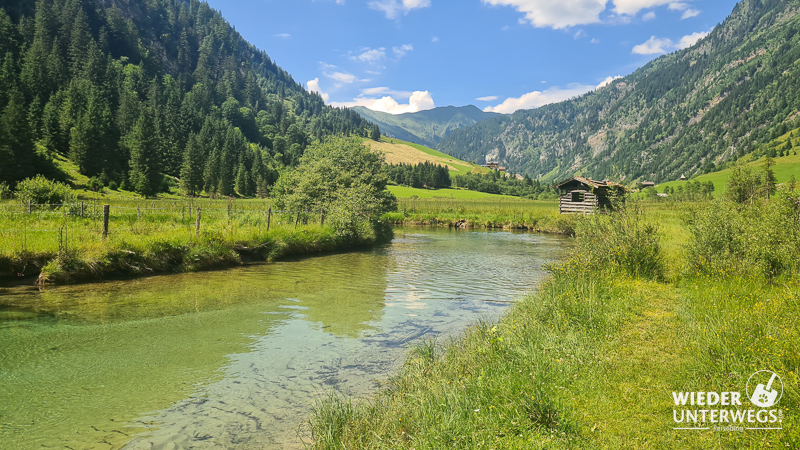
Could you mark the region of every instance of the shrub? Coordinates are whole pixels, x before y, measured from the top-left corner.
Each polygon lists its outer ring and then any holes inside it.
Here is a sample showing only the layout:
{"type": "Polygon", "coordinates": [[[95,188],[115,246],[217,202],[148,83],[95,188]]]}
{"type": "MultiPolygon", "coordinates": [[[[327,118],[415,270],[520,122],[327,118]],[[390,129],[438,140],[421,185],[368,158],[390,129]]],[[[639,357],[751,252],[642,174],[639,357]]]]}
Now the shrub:
{"type": "Polygon", "coordinates": [[[7,183],[1,181],[0,186],[0,199],[6,199],[11,198],[12,194],[11,190],[7,183]]]}
{"type": "Polygon", "coordinates": [[[24,180],[17,185],[16,192],[16,196],[19,202],[26,205],[29,203],[37,205],[57,205],[73,203],[77,202],[77,196],[68,186],[62,183],[49,180],[42,175],[38,175],[34,178],[29,178],[24,180]]]}
{"type": "Polygon", "coordinates": [[[786,274],[797,273],[800,259],[800,198],[792,191],[785,192],[768,202],[760,201],[751,206],[736,205],[728,201],[720,201],[691,210],[686,220],[691,236],[687,248],[688,269],[693,273],[717,276],[732,273],[742,275],[754,273],[770,279],[786,274]]]}
{"type": "Polygon", "coordinates": [[[576,229],[576,253],[581,260],[590,267],[595,268],[609,267],[621,269],[632,276],[659,279],[663,277],[665,268],[658,229],[654,224],[646,222],[642,211],[631,206],[614,213],[589,215],[578,221],[576,229]]]}

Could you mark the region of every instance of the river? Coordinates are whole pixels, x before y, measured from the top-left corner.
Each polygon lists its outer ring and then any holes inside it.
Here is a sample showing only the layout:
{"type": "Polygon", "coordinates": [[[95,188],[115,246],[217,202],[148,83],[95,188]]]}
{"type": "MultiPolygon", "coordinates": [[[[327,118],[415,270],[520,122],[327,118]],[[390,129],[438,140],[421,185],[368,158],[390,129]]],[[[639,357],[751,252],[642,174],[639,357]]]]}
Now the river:
{"type": "Polygon", "coordinates": [[[2,448],[302,448],[302,439],[308,441],[303,425],[317,399],[332,391],[365,397],[401,363],[408,347],[427,338],[445,339],[462,331],[467,325],[481,319],[495,319],[516,299],[533,289],[544,276],[541,264],[561,257],[567,241],[561,237],[523,233],[414,228],[400,228],[390,244],[363,251],[318,256],[223,270],[39,289],[28,287],[0,288],[0,441],[2,448]]]}

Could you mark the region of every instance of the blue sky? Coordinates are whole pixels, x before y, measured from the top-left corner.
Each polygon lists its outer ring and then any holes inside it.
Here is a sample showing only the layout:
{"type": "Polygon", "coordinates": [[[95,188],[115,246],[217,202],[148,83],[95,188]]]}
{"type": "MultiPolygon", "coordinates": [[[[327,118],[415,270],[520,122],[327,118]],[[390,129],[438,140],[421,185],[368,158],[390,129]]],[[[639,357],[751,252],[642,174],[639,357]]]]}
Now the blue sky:
{"type": "Polygon", "coordinates": [[[297,81],[320,93],[328,104],[340,106],[360,105],[391,113],[413,112],[440,106],[473,104],[484,110],[504,113],[533,108],[587,92],[617,76],[624,76],[658,56],[689,46],[729,15],[737,1],[731,0],[235,0],[209,0],[209,4],[216,9],[250,42],[266,52],[297,81]]]}

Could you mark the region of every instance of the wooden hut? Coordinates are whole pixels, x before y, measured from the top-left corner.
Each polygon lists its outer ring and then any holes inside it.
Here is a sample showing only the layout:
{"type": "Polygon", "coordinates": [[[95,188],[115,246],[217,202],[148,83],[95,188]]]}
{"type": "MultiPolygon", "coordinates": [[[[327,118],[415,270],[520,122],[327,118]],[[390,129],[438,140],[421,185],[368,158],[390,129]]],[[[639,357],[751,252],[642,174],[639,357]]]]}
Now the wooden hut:
{"type": "Polygon", "coordinates": [[[553,187],[560,191],[559,210],[560,214],[571,213],[592,213],[598,210],[613,210],[615,205],[623,201],[627,189],[623,186],[614,182],[592,180],[587,178],[575,176],[562,181],[553,187]]]}

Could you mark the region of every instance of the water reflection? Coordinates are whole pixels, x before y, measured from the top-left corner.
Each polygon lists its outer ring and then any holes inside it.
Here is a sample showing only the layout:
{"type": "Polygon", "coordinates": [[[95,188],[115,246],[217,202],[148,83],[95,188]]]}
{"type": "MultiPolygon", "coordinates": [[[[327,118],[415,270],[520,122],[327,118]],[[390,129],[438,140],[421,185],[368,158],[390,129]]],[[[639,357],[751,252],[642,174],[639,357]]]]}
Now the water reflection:
{"type": "Polygon", "coordinates": [[[315,395],[332,388],[351,393],[366,393],[402,359],[405,346],[424,336],[457,332],[481,316],[496,316],[513,299],[532,287],[541,276],[541,263],[561,255],[562,239],[526,234],[418,230],[400,231],[392,244],[369,251],[330,255],[225,271],[157,277],[35,291],[13,288],[0,292],[0,436],[0,441],[12,446],[47,446],[148,448],[171,442],[180,447],[216,447],[261,448],[299,445],[296,428],[308,411],[315,395]]]}

